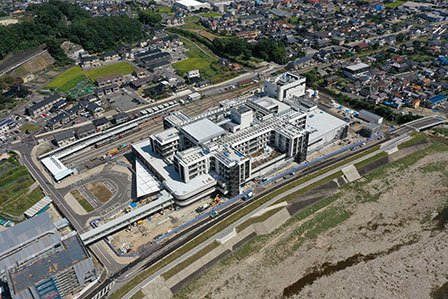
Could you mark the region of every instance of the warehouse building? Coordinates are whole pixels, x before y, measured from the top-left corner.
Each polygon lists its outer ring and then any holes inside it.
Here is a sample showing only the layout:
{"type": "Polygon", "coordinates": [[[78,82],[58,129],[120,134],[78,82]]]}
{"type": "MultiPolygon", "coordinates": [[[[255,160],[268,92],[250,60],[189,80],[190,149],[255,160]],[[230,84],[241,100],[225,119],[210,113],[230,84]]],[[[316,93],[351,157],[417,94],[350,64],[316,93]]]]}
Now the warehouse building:
{"type": "Polygon", "coordinates": [[[174,7],[175,7],[186,10],[190,12],[198,11],[203,10],[209,10],[211,7],[209,3],[200,2],[195,0],[179,0],[174,3],[174,7]]]}
{"type": "Polygon", "coordinates": [[[357,117],[367,122],[369,122],[377,124],[382,124],[383,122],[383,117],[373,113],[366,110],[362,110],[358,113],[357,117]]]}

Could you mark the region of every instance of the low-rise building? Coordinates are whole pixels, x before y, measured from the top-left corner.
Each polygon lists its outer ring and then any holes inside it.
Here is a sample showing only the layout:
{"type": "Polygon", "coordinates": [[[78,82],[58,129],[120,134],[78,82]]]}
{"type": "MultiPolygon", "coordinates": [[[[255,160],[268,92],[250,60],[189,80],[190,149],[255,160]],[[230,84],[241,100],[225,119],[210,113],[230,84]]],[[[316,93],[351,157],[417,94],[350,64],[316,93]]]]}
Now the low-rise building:
{"type": "Polygon", "coordinates": [[[37,116],[45,113],[49,111],[53,106],[55,104],[61,100],[63,99],[63,97],[57,94],[50,96],[38,102],[36,102],[26,109],[26,113],[31,116],[37,116]]]}
{"type": "Polygon", "coordinates": [[[76,140],[74,131],[70,130],[66,130],[68,131],[61,132],[54,135],[54,139],[57,145],[60,147],[67,145],[75,141],[76,140]]]}

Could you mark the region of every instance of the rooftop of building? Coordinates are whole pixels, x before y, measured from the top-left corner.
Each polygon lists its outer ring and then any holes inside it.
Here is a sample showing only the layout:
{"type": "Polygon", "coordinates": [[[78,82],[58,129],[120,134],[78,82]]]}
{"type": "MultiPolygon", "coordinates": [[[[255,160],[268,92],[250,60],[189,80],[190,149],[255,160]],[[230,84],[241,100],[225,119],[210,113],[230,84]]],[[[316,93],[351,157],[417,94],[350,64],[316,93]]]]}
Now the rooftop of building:
{"type": "Polygon", "coordinates": [[[11,283],[12,290],[14,294],[26,293],[30,292],[29,288],[42,281],[88,258],[89,257],[77,234],[62,241],[62,246],[57,251],[47,254],[27,265],[15,268],[9,269],[9,276],[11,283]]]}
{"type": "Polygon", "coordinates": [[[324,135],[338,127],[342,127],[347,125],[346,122],[334,116],[319,109],[316,109],[308,113],[306,129],[309,130],[310,134],[309,139],[311,143],[319,138],[324,135]]]}
{"type": "Polygon", "coordinates": [[[182,126],[182,131],[190,136],[198,143],[203,143],[222,135],[227,132],[222,128],[207,118],[204,118],[189,124],[183,127],[182,126]]]}
{"type": "Polygon", "coordinates": [[[133,145],[133,147],[145,161],[145,164],[149,164],[152,169],[156,169],[158,174],[162,177],[164,186],[176,197],[187,197],[192,196],[200,190],[210,188],[216,185],[216,181],[210,174],[204,174],[197,176],[189,181],[188,183],[184,183],[181,179],[179,174],[175,169],[173,164],[168,164],[162,159],[158,158],[152,149],[149,140],[146,140],[133,145]]]}
{"type": "Polygon", "coordinates": [[[360,70],[371,67],[367,64],[363,63],[359,63],[357,64],[351,65],[344,67],[347,69],[353,72],[356,71],[360,70]]]}
{"type": "Polygon", "coordinates": [[[192,162],[197,161],[202,158],[208,156],[209,153],[203,149],[199,147],[193,147],[180,152],[176,152],[176,156],[182,161],[183,161],[188,164],[192,162]]]}
{"type": "Polygon", "coordinates": [[[277,85],[281,86],[289,84],[297,81],[301,81],[305,82],[306,80],[306,78],[298,75],[296,75],[290,72],[285,72],[274,79],[274,81],[277,85]]]}
{"type": "Polygon", "coordinates": [[[265,97],[252,97],[250,101],[267,110],[270,110],[275,108],[278,107],[278,104],[276,100],[271,98],[267,96],[263,96],[265,97]]]}
{"type": "Polygon", "coordinates": [[[0,272],[1,272],[20,261],[26,260],[32,256],[49,248],[60,242],[60,236],[48,213],[42,213],[30,219],[7,229],[0,233],[0,254],[1,258],[0,263],[0,272]]]}
{"type": "Polygon", "coordinates": [[[179,131],[175,128],[173,127],[153,135],[151,135],[151,137],[156,139],[161,145],[172,142],[179,139],[179,131]]]}

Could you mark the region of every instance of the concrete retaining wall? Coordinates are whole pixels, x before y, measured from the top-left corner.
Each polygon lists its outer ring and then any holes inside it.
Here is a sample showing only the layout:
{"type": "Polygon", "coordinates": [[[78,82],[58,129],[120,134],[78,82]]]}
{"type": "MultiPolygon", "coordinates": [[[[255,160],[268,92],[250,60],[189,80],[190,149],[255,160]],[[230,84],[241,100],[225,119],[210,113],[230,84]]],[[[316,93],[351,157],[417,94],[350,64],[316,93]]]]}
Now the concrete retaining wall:
{"type": "MultiPolygon", "coordinates": [[[[254,224],[249,226],[239,233],[233,233],[231,237],[221,239],[223,243],[176,274],[168,279],[164,284],[167,288],[170,288],[171,292],[176,293],[188,284],[192,280],[197,277],[210,268],[221,259],[240,247],[257,235],[268,234],[277,228],[291,217],[286,208],[284,208],[263,222],[254,224]]],[[[156,297],[148,297],[152,299],[156,297]]]]}
{"type": "Polygon", "coordinates": [[[281,225],[291,217],[291,216],[286,208],[283,208],[275,214],[263,222],[253,224],[254,229],[257,235],[265,235],[270,233],[280,226],[281,225]]]}

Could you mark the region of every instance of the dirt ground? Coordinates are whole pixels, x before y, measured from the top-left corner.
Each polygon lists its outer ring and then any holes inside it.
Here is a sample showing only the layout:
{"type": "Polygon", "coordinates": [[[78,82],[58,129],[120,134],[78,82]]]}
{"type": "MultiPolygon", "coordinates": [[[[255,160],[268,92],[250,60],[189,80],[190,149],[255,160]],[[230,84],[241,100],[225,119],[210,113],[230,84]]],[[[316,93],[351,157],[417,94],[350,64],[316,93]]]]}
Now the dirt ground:
{"type": "Polygon", "coordinates": [[[95,183],[91,183],[87,184],[87,189],[101,202],[107,202],[112,196],[112,192],[101,182],[93,182],[95,183]]]}
{"type": "Polygon", "coordinates": [[[369,173],[360,181],[342,187],[334,202],[313,215],[303,219],[295,218],[269,236],[256,238],[216,265],[175,296],[179,298],[401,298],[431,298],[431,293],[448,281],[448,231],[441,221],[448,212],[448,145],[434,150],[426,149],[424,156],[421,152],[369,173]]]}

